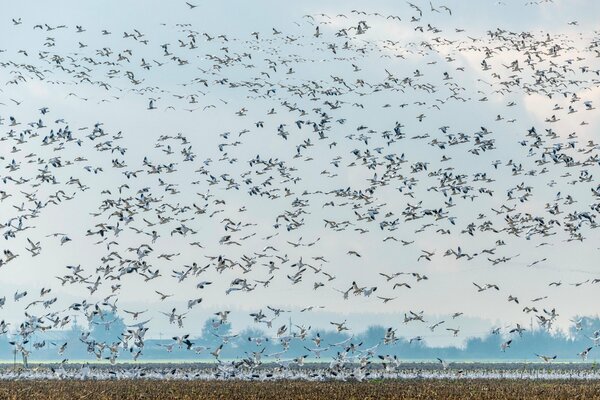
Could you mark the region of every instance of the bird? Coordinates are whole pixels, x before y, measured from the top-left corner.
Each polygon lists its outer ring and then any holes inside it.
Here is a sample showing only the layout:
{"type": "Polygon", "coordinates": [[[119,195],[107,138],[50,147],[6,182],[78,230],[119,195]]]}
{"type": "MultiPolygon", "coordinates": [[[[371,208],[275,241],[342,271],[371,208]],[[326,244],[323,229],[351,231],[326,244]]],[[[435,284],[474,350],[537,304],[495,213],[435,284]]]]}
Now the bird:
{"type": "Polygon", "coordinates": [[[444,360],[440,358],[437,358],[437,359],[444,370],[448,369],[449,365],[449,363],[444,360]]]}
{"type": "MultiPolygon", "coordinates": [[[[13,40],[0,50],[1,77],[0,132],[0,233],[3,239],[0,271],[11,291],[0,300],[7,317],[0,327],[24,365],[51,350],[66,360],[51,367],[20,371],[21,377],[107,379],[240,379],[361,380],[405,375],[399,356],[407,343],[414,354],[426,354],[433,338],[452,345],[459,335],[480,335],[445,321],[492,316],[500,322],[480,328],[486,336],[501,335],[500,351],[519,351],[532,334],[550,335],[564,323],[583,341],[582,362],[600,342],[588,317],[574,314],[600,281],[589,262],[595,258],[600,191],[594,171],[600,162],[600,147],[593,136],[598,124],[596,91],[599,73],[597,39],[580,17],[569,18],[562,27],[529,17],[512,30],[497,12],[484,21],[473,17],[477,10],[492,10],[492,6],[452,8],[430,0],[428,8],[407,1],[393,16],[377,6],[343,12],[339,6],[301,16],[272,10],[259,21],[234,17],[229,23],[201,24],[169,10],[170,22],[135,25],[135,6],[106,9],[133,16],[117,36],[117,23],[108,19],[100,30],[84,21],[55,26],[60,10],[50,9],[29,27],[24,14],[9,16],[3,27],[13,40]],[[152,359],[157,352],[163,357],[214,357],[213,367],[124,367],[124,362],[152,359]],[[68,367],[75,352],[109,363],[105,367],[68,367]],[[383,327],[366,327],[361,314],[377,315],[383,327]],[[479,21],[482,29],[454,25],[458,21],[479,21]],[[311,357],[328,359],[323,365],[311,366],[311,357]],[[523,316],[530,316],[531,328],[523,326],[523,316]]],[[[563,355],[534,355],[547,364],[563,355]]],[[[577,16],[590,10],[575,4],[569,12],[577,16]]],[[[474,376],[469,369],[457,369],[450,376],[474,376]]],[[[202,6],[186,1],[180,13],[202,6]]],[[[537,352],[554,351],[540,342],[537,352]]],[[[528,11],[524,5],[514,5],[516,13],[528,11]]],[[[450,363],[437,359],[445,371],[450,363]]]]}
{"type": "Polygon", "coordinates": [[[577,355],[581,357],[582,361],[586,361],[590,351],[591,351],[593,347],[588,347],[581,352],[577,354],[577,355]]]}
{"type": "Polygon", "coordinates": [[[154,291],[160,296],[160,300],[162,301],[168,298],[174,296],[171,294],[165,294],[161,292],[157,291],[154,291]]]}
{"type": "Polygon", "coordinates": [[[557,357],[556,355],[550,356],[545,355],[541,355],[536,353],[535,355],[546,363],[548,363],[551,361],[556,359],[557,357]]]}
{"type": "Polygon", "coordinates": [[[506,341],[501,344],[501,351],[504,352],[506,351],[506,349],[510,348],[511,342],[512,344],[512,339],[507,341],[506,341]]]}

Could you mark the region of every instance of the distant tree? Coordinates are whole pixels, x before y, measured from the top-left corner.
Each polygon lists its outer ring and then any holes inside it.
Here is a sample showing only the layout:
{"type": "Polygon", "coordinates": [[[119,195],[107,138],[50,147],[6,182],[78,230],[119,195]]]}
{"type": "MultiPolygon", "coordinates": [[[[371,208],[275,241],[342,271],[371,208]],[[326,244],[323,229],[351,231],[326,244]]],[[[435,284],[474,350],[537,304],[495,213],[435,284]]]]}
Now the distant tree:
{"type": "Polygon", "coordinates": [[[263,348],[270,346],[270,340],[265,332],[259,329],[251,328],[247,328],[239,333],[239,335],[236,339],[235,343],[239,353],[250,353],[254,351],[259,351],[263,348]],[[260,345],[257,345],[256,338],[260,338],[260,345]]]}
{"type": "Polygon", "coordinates": [[[202,330],[202,341],[207,345],[213,345],[221,343],[222,341],[221,337],[231,335],[231,325],[229,322],[218,324],[216,319],[207,319],[204,324],[202,330]]]}
{"type": "Polygon", "coordinates": [[[67,349],[65,353],[65,357],[72,358],[84,358],[87,354],[87,348],[85,344],[80,340],[82,332],[89,331],[85,327],[81,325],[75,320],[70,325],[70,329],[66,330],[64,334],[64,341],[68,343],[67,349]]]}
{"type": "Polygon", "coordinates": [[[501,344],[504,339],[496,335],[489,334],[482,338],[476,337],[468,339],[462,356],[468,358],[485,358],[487,357],[491,359],[505,357],[505,353],[501,352],[501,344]]]}
{"type": "Polygon", "coordinates": [[[382,341],[385,336],[387,329],[380,325],[375,325],[373,326],[369,326],[366,331],[358,336],[363,343],[363,347],[369,347],[373,346],[382,341]]]}
{"type": "Polygon", "coordinates": [[[573,322],[569,328],[569,336],[573,338],[579,338],[583,335],[591,336],[593,332],[594,332],[600,329],[600,318],[596,317],[595,318],[589,317],[576,317],[571,320],[573,322]]]}

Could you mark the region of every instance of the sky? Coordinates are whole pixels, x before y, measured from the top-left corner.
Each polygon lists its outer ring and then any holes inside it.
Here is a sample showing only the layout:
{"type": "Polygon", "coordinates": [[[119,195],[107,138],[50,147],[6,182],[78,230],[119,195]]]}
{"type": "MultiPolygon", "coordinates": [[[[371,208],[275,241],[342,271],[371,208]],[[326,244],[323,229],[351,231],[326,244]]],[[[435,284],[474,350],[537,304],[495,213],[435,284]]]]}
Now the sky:
{"type": "MultiPolygon", "coordinates": [[[[534,163],[541,153],[522,143],[532,125],[541,133],[550,126],[560,135],[554,142],[569,143],[568,135],[577,131],[577,147],[594,140],[599,120],[597,109],[566,114],[570,99],[526,92],[521,88],[502,92],[493,71],[508,79],[510,62],[519,58],[526,81],[532,78],[521,52],[497,46],[487,31],[528,32],[542,43],[548,33],[563,45],[555,63],[600,68],[590,44],[598,40],[596,15],[600,15],[600,3],[590,0],[529,3],[522,1],[433,2],[439,13],[430,11],[430,2],[415,2],[424,12],[420,21],[410,22],[418,13],[405,2],[267,1],[194,2],[193,10],[183,2],[140,1],[84,3],[66,0],[53,2],[14,2],[4,5],[0,25],[0,100],[1,136],[25,130],[29,122],[44,118],[45,128],[30,128],[40,134],[20,145],[12,138],[0,142],[2,176],[34,177],[39,167],[23,158],[30,153],[45,159],[58,155],[64,160],[85,156],[86,160],[54,170],[62,189],[75,199],[48,206],[26,224],[34,226],[1,244],[20,256],[0,268],[0,288],[7,298],[2,317],[17,327],[27,306],[47,286],[58,299],[52,311],[83,319],[67,307],[80,301],[96,302],[111,294],[112,281],[104,280],[98,291],[91,295],[85,284],[62,285],[56,277],[68,274],[67,265],[81,265],[92,281],[108,252],[102,237],[85,235],[100,223],[116,223],[116,217],[90,215],[109,198],[119,199],[118,186],[128,184],[127,194],[151,193],[174,205],[207,205],[207,214],[184,213],[196,233],[185,237],[169,235],[176,223],[148,227],[141,217],[157,222],[155,212],[137,216],[114,241],[121,255],[135,256],[126,249],[146,243],[154,249],[147,262],[163,276],[147,283],[138,276],[123,276],[117,304],[121,310],[145,310],[151,337],[200,332],[204,321],[220,310],[232,310],[233,330],[255,325],[249,314],[271,306],[290,310],[293,323],[332,330],[331,322],[346,322],[357,333],[374,324],[398,327],[401,336],[423,336],[428,345],[462,344],[467,337],[487,335],[491,328],[536,323],[533,314],[521,312],[535,298],[547,296],[537,307],[558,310],[557,327],[566,328],[577,315],[597,315],[595,283],[575,284],[600,277],[597,265],[598,233],[586,227],[584,242],[574,241],[560,228],[550,237],[479,232],[474,236],[461,232],[471,223],[488,219],[503,227],[506,217],[491,210],[516,206],[518,213],[551,217],[545,207],[561,193],[561,210],[590,211],[593,182],[569,184],[584,168],[594,175],[598,163],[576,168],[548,165],[548,174],[512,174],[509,159],[524,166],[525,171],[542,168],[534,163]],[[448,198],[433,189],[432,172],[450,166],[455,174],[487,173],[494,181],[488,185],[470,181],[471,186],[494,189],[471,200],[453,196],[457,206],[447,209],[456,220],[403,221],[402,210],[421,201],[423,209],[443,207],[448,198]],[[411,190],[402,178],[378,187],[373,203],[353,208],[358,202],[326,194],[337,189],[365,190],[386,171],[383,163],[367,169],[351,152],[379,154],[406,155],[399,174],[420,180],[411,190]],[[475,156],[465,144],[442,149],[429,143],[433,138],[444,139],[440,127],[448,126],[452,133],[473,135],[486,126],[495,141],[495,149],[475,156]],[[243,175],[255,157],[284,160],[290,181],[276,168],[249,175],[254,183],[271,182],[263,188],[280,189],[278,198],[250,195],[243,175]],[[266,265],[276,254],[291,260],[280,265],[268,287],[225,293],[234,278],[264,281],[270,277],[266,265]],[[287,104],[308,112],[306,119],[317,121],[322,110],[332,117],[326,139],[320,140],[308,124],[296,130],[297,112],[289,112],[287,104]],[[97,122],[112,136],[122,131],[124,137],[105,146],[127,148],[126,154],[100,150],[86,136],[97,122]],[[415,89],[370,91],[391,76],[436,85],[435,93],[415,89]],[[40,146],[40,138],[66,125],[83,138],[82,144],[40,146]],[[251,272],[242,273],[238,267],[219,273],[209,258],[220,255],[239,261],[244,254],[257,258],[251,272]],[[296,96],[289,88],[306,88],[317,81],[321,88],[343,88],[336,77],[354,85],[340,96],[296,96]],[[177,172],[158,176],[144,173],[129,180],[122,171],[144,169],[144,157],[157,165],[177,161],[177,172]],[[332,282],[308,269],[301,282],[292,285],[288,277],[299,259],[336,277],[332,282]],[[200,276],[178,283],[172,274],[193,263],[212,266],[200,276]],[[186,313],[188,299],[204,299],[187,314],[183,329],[169,323],[166,315],[174,308],[186,313]],[[182,160],[180,140],[157,141],[161,135],[185,135],[196,157],[188,163],[182,160]],[[429,279],[417,282],[412,275],[401,276],[392,282],[409,282],[411,289],[394,289],[379,273],[417,273],[429,279]],[[301,227],[288,231],[278,215],[304,208],[301,227]],[[506,200],[506,189],[531,185],[534,194],[525,202],[506,200]],[[389,145],[380,133],[394,128],[399,121],[407,138],[389,145]],[[335,34],[364,20],[369,27],[366,34],[341,38],[335,34]],[[341,297],[354,281],[361,287],[377,287],[375,294],[341,297]],[[426,327],[440,320],[462,332],[457,338],[445,331],[432,332],[426,327]],[[341,232],[327,227],[322,220],[351,221],[354,225],[341,232]],[[408,311],[423,312],[428,323],[402,323],[408,311]],[[510,261],[493,265],[481,251],[496,247],[495,257],[510,257],[510,261]],[[235,241],[252,234],[241,246],[219,244],[219,239],[230,233],[235,241]],[[481,70],[486,47],[493,48],[492,71],[481,70]],[[26,249],[28,239],[41,242],[42,252],[33,258],[26,249]],[[225,218],[248,225],[238,232],[225,231],[225,218]],[[501,290],[478,293],[473,283],[495,283],[501,290]],[[472,260],[443,255],[460,247],[465,254],[479,253],[472,260]],[[447,101],[452,83],[468,101],[447,101]],[[84,191],[63,183],[76,176],[90,188],[84,191]],[[373,222],[355,218],[373,208],[381,209],[373,222]],[[155,244],[148,235],[135,233],[129,226],[162,234],[155,244]],[[558,123],[547,124],[556,103],[563,106],[558,123]],[[380,221],[400,220],[394,231],[379,229],[380,221]],[[427,162],[429,170],[411,173],[411,164],[427,162]],[[182,65],[162,53],[166,43],[170,52],[186,62],[182,65]],[[13,159],[23,163],[16,173],[4,167],[13,159]],[[51,233],[65,233],[73,240],[63,245],[51,233]],[[222,176],[234,178],[241,187],[228,189],[222,176]],[[220,182],[212,186],[200,170],[208,170],[220,182]],[[13,292],[28,290],[25,300],[13,302],[13,292]],[[287,140],[276,134],[282,123],[290,134],[287,140]],[[420,259],[423,250],[436,252],[431,261],[420,259]],[[137,40],[122,36],[135,30],[144,35],[137,40]],[[114,159],[127,161],[126,168],[112,168],[114,159]],[[200,291],[195,285],[204,279],[213,283],[200,291]],[[174,295],[160,302],[155,290],[174,295]],[[134,85],[124,72],[129,70],[141,83],[134,85]],[[562,205],[567,193],[578,203],[562,205]],[[55,55],[71,72],[58,69],[55,55]],[[44,79],[37,78],[28,65],[43,73],[44,79]],[[520,304],[506,301],[509,295],[519,297],[520,304]],[[103,171],[89,172],[83,166],[101,167],[103,171]],[[355,51],[341,50],[346,39],[355,51]],[[307,306],[323,307],[310,312],[299,312],[307,306]],[[384,304],[376,295],[396,298],[384,304]],[[344,102],[337,110],[325,102],[344,102]],[[297,149],[309,138],[314,146],[297,149]],[[177,186],[174,194],[160,181],[177,186]],[[265,86],[252,92],[252,81],[265,86]],[[10,115],[21,124],[9,127],[10,115]],[[198,48],[188,48],[191,34],[198,48]],[[171,261],[156,256],[175,253],[171,261]],[[10,84],[21,73],[27,79],[10,84]],[[315,242],[314,247],[289,244],[315,242]],[[451,229],[450,235],[440,234],[438,229],[451,229]],[[426,141],[409,138],[428,134],[426,141]],[[416,233],[428,221],[435,224],[416,233]],[[197,193],[214,195],[207,201],[197,193]],[[151,98],[157,109],[147,109],[151,98]],[[296,198],[308,204],[298,208],[296,198]],[[313,290],[315,281],[326,285],[313,290]],[[368,84],[354,86],[359,78],[368,84]],[[369,135],[368,145],[359,135],[369,135]],[[197,240],[204,248],[189,245],[197,240]]],[[[0,203],[0,220],[4,225],[27,199],[23,191],[44,198],[58,190],[50,185],[36,187],[0,182],[0,189],[13,195],[0,203]]],[[[581,76],[573,71],[570,86],[584,100],[600,104],[598,81],[571,82],[581,76]]],[[[287,313],[272,324],[287,324],[287,313]]],[[[34,304],[37,315],[50,311],[34,304]]]]}

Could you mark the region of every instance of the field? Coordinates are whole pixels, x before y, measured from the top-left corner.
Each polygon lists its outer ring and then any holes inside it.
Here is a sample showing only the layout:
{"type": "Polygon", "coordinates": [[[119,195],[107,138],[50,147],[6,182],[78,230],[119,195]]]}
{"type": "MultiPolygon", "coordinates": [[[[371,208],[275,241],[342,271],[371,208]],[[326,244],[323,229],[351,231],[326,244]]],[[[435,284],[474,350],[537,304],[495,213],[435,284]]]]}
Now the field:
{"type": "Polygon", "coordinates": [[[316,382],[294,381],[260,382],[238,381],[159,381],[147,380],[83,381],[66,380],[62,381],[8,381],[0,382],[0,399],[197,399],[451,399],[600,399],[600,381],[569,380],[553,381],[531,380],[488,380],[482,379],[466,380],[393,380],[361,382],[316,382]]]}

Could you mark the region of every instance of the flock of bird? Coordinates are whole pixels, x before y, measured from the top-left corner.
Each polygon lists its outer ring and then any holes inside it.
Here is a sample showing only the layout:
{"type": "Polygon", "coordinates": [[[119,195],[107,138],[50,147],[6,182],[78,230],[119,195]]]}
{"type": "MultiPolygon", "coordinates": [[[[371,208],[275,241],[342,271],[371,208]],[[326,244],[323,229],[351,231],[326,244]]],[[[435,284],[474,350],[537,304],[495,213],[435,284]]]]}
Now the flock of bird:
{"type": "Polygon", "coordinates": [[[392,369],[384,365],[376,364],[367,370],[359,365],[348,364],[345,368],[333,372],[326,364],[313,364],[301,368],[276,365],[264,365],[258,368],[253,368],[246,366],[237,366],[234,362],[216,364],[216,366],[196,365],[172,366],[174,365],[114,366],[110,368],[100,365],[85,364],[81,365],[39,366],[24,370],[2,368],[0,375],[0,381],[25,379],[44,380],[62,380],[66,379],[79,380],[169,380],[176,381],[199,380],[231,380],[255,381],[292,380],[319,381],[363,381],[373,379],[445,379],[449,380],[468,379],[518,379],[551,381],[556,380],[595,380],[600,378],[600,371],[587,368],[582,369],[567,365],[556,365],[550,368],[544,365],[537,369],[534,365],[505,365],[489,367],[463,365],[463,368],[440,368],[434,364],[408,364],[392,369]]]}
{"type": "MultiPolygon", "coordinates": [[[[468,280],[462,303],[500,299],[516,320],[491,330],[506,339],[498,350],[506,352],[525,330],[523,316],[541,329],[554,330],[561,312],[560,294],[565,288],[598,290],[600,272],[583,271],[589,278],[571,281],[549,279],[559,268],[550,257],[561,247],[597,255],[596,220],[600,211],[600,187],[594,178],[600,164],[600,146],[589,133],[597,128],[600,36],[546,32],[513,32],[498,28],[480,36],[452,26],[453,9],[431,2],[424,6],[407,3],[398,16],[354,10],[339,15],[305,15],[287,28],[275,27],[234,37],[226,32],[203,32],[191,24],[164,25],[155,32],[95,30],[82,25],[52,25],[23,17],[3,18],[17,36],[32,29],[38,47],[0,50],[0,226],[3,243],[0,276],[35,276],[37,266],[70,257],[51,280],[19,287],[0,299],[0,309],[21,310],[21,321],[0,321],[0,330],[25,362],[48,343],[34,342],[35,334],[72,327],[76,316],[109,329],[118,314],[128,326],[113,343],[97,341],[85,324],[80,337],[92,357],[117,363],[123,353],[143,361],[145,339],[158,335],[150,328],[158,319],[178,332],[164,349],[183,348],[218,360],[218,376],[250,375],[267,359],[290,373],[326,350],[336,349],[337,356],[315,376],[370,376],[373,362],[392,374],[403,361],[388,354],[408,324],[422,327],[424,334],[410,338],[410,343],[427,340],[427,334],[467,337],[460,327],[464,309],[437,321],[411,299],[432,296],[430,285],[445,283],[444,265],[468,280]],[[339,343],[322,343],[318,330],[308,325],[288,325],[289,315],[319,314],[329,308],[328,300],[349,309],[364,302],[374,311],[391,307],[399,316],[375,348],[365,348],[351,338],[339,343]],[[232,310],[219,305],[231,301],[242,306],[265,303],[246,315],[266,336],[253,338],[257,350],[231,363],[219,358],[232,337],[223,335],[221,345],[206,350],[193,342],[201,330],[197,314],[210,319],[215,330],[230,321],[232,310]],[[136,120],[120,126],[127,111],[110,120],[96,121],[95,111],[113,104],[152,123],[170,121],[153,132],[136,132],[136,120]],[[41,86],[65,95],[64,103],[37,105],[18,90],[41,86]],[[534,270],[543,290],[530,291],[515,283],[534,270]],[[286,350],[296,340],[305,343],[306,355],[288,360],[286,350]],[[267,339],[280,344],[281,352],[265,357],[263,345],[267,339]],[[475,280],[460,271],[488,271],[485,280],[475,280]],[[540,121],[527,115],[532,107],[544,116],[540,121]],[[407,30],[405,39],[383,27],[407,30]],[[549,255],[531,259],[534,250],[549,255]],[[90,118],[90,124],[79,124],[78,118],[90,118]]],[[[586,332],[576,315],[569,315],[579,334],[589,337],[589,346],[574,356],[586,360],[600,344],[600,331],[586,332]]],[[[343,317],[329,322],[329,330],[352,333],[352,324],[343,317]]],[[[550,363],[557,357],[532,348],[542,362],[550,363]]],[[[190,13],[200,10],[195,4],[186,3],[190,13]]],[[[67,344],[55,346],[60,358],[67,344]]],[[[564,28],[578,29],[576,20],[564,28]]]]}

